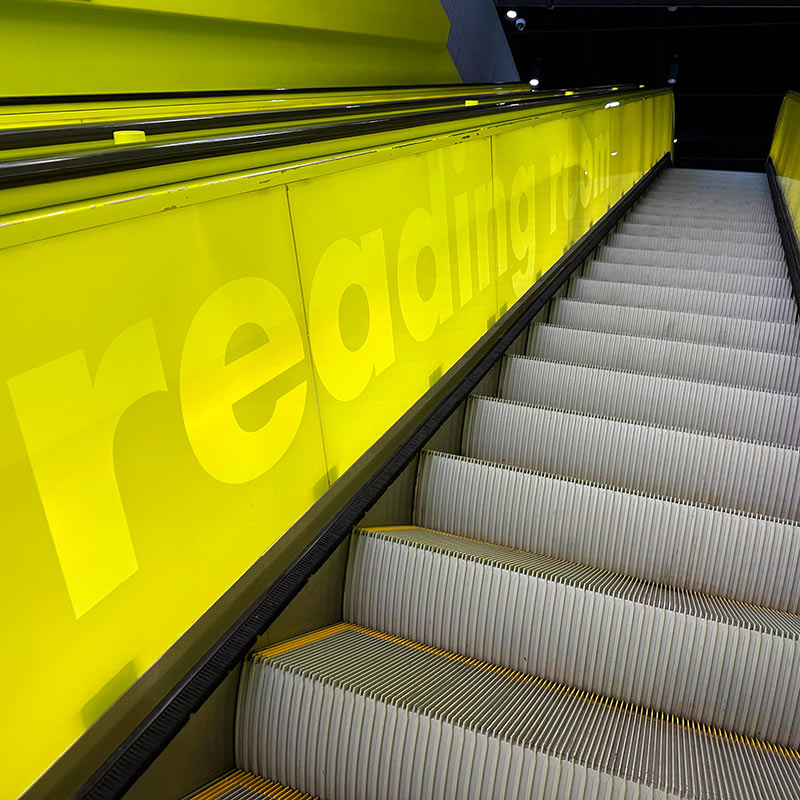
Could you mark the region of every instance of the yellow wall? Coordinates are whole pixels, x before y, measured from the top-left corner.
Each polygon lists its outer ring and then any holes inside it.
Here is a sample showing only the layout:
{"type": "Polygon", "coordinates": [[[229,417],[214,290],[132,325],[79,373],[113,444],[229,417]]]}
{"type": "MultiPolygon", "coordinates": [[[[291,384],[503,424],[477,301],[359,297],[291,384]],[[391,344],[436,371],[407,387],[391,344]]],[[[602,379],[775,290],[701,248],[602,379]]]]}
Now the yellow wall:
{"type": "Polygon", "coordinates": [[[280,173],[280,183],[262,188],[260,174],[212,179],[0,219],[0,333],[6,344],[0,354],[0,527],[1,637],[0,685],[8,687],[0,713],[0,752],[15,754],[0,771],[0,798],[14,797],[34,780],[140,675],[386,430],[671,146],[672,96],[663,92],[621,99],[619,107],[605,108],[603,100],[553,107],[504,122],[478,121],[458,133],[375,148],[342,162],[310,163],[280,173]]]}
{"type": "Polygon", "coordinates": [[[2,95],[12,96],[249,89],[459,82],[459,77],[445,46],[450,25],[438,0],[411,0],[369,3],[364,0],[307,0],[303,3],[238,0],[80,0],[3,0],[0,72],[3,76],[2,95]]]}
{"type": "Polygon", "coordinates": [[[770,154],[791,216],[793,220],[796,233],[800,236],[800,94],[790,91],[784,98],[775,131],[770,154]]]}

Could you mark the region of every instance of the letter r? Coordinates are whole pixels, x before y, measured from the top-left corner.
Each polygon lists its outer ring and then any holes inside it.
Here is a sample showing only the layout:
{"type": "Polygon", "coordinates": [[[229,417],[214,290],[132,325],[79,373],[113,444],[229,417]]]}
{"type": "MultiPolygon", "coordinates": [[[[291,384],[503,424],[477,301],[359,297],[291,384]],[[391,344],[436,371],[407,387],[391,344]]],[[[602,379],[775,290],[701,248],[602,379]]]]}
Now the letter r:
{"type": "Polygon", "coordinates": [[[107,347],[92,382],[84,350],[79,350],[9,379],[8,385],[63,575],[76,617],[83,615],[138,569],[114,468],[113,449],[116,430],[122,416],[133,403],[150,393],[167,390],[153,324],[149,318],[127,328],[107,347]]]}

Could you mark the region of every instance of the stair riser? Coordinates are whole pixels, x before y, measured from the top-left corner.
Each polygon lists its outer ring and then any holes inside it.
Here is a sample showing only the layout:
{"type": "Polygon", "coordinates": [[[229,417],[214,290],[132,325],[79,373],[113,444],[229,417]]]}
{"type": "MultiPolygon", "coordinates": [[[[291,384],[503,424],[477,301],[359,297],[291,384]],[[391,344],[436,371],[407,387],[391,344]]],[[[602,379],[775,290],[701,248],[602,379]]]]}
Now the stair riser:
{"type": "Polygon", "coordinates": [[[549,322],[563,327],[631,335],[746,349],[797,354],[800,344],[800,330],[797,325],[750,320],[741,320],[729,317],[713,317],[695,314],[580,301],[567,298],[554,301],[551,307],[549,322]]]}
{"type": "Polygon", "coordinates": [[[645,267],[594,261],[583,267],[583,277],[614,282],[660,286],[770,297],[792,298],[791,282],[786,278],[773,278],[733,273],[727,273],[663,267],[645,267]]]}
{"type": "Polygon", "coordinates": [[[767,445],[580,415],[475,397],[468,404],[463,436],[463,452],[467,456],[637,491],[658,494],[688,501],[800,521],[800,451],[767,445]]]}
{"type": "Polygon", "coordinates": [[[733,243],[683,239],[679,240],[662,237],[635,236],[613,232],[608,239],[608,245],[638,250],[654,250],[705,255],[728,256],[743,258],[778,260],[784,257],[781,245],[749,245],[733,243]]]}
{"type": "Polygon", "coordinates": [[[800,393],[800,365],[795,357],[785,354],[722,348],[703,344],[672,341],[537,325],[529,332],[528,355],[550,360],[621,370],[739,386],[773,392],[800,393]]]}
{"type": "Polygon", "coordinates": [[[423,457],[418,478],[415,524],[499,545],[605,569],[637,578],[790,612],[800,613],[800,527],[794,524],[693,505],[445,455],[428,454],[423,457]]]}
{"type": "Polygon", "coordinates": [[[759,233],[780,233],[776,222],[768,220],[760,222],[747,222],[743,221],[731,222],[710,218],[699,219],[695,216],[682,216],[669,213],[651,214],[635,209],[626,216],[626,222],[643,225],[671,227],[681,227],[695,231],[703,231],[712,230],[721,232],[732,231],[759,233]]]}
{"type": "Polygon", "coordinates": [[[785,278],[787,274],[786,263],[781,260],[752,259],[732,257],[650,250],[638,250],[604,245],[595,252],[594,259],[606,262],[645,266],[672,267],[687,269],[740,273],[759,276],[785,278]]]}
{"type": "Polygon", "coordinates": [[[589,691],[793,747],[800,743],[800,641],[652,606],[559,581],[356,533],[352,541],[344,608],[345,618],[356,624],[589,691]],[[761,658],[747,657],[757,651],[761,658]]]}
{"type": "Polygon", "coordinates": [[[696,383],[633,373],[597,369],[511,356],[504,361],[499,396],[505,399],[565,410],[740,438],[786,446],[800,446],[800,397],[795,395],[767,393],[708,383],[696,383]]]}
{"type": "Polygon", "coordinates": [[[763,233],[741,232],[740,230],[722,231],[707,229],[669,226],[665,225],[647,225],[631,221],[627,221],[620,224],[616,229],[618,233],[640,236],[660,237],[680,240],[687,239],[710,241],[722,241],[732,243],[772,245],[780,246],[781,241],[779,233],[763,233]]]}
{"type": "Polygon", "coordinates": [[[797,308],[792,298],[773,298],[654,286],[597,281],[584,277],[571,278],[568,295],[571,299],[594,303],[641,308],[656,309],[733,318],[760,320],[772,322],[795,323],[797,316],[797,308]]]}

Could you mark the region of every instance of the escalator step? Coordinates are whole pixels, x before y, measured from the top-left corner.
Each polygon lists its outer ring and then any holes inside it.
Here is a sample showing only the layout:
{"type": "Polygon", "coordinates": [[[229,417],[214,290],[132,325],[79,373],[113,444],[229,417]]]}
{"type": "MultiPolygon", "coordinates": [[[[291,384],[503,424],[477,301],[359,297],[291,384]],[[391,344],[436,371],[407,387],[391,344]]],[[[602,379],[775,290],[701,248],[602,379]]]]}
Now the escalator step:
{"type": "Polygon", "coordinates": [[[774,211],[770,210],[753,209],[747,210],[727,208],[714,203],[710,204],[696,201],[673,201],[646,198],[636,204],[635,209],[646,213],[663,214],[673,214],[679,216],[693,216],[699,221],[704,219],[719,220],[724,220],[729,222],[774,221],[774,211]]]}
{"type": "Polygon", "coordinates": [[[528,340],[528,355],[550,360],[636,372],[747,387],[771,392],[796,393],[800,390],[800,360],[792,355],[618,334],[589,331],[538,324],[531,327],[528,340]]]}
{"type": "Polygon", "coordinates": [[[242,760],[248,769],[331,800],[380,800],[403,797],[514,799],[522,797],[619,798],[764,798],[794,800],[800,795],[800,757],[793,751],[693,724],[421,645],[352,626],[338,626],[255,655],[244,676],[240,704],[259,709],[259,716],[240,713],[237,739],[242,760]]]}
{"type": "Polygon", "coordinates": [[[206,787],[191,795],[187,800],[265,800],[315,800],[312,796],[281,785],[241,770],[235,770],[206,787]]]}
{"type": "Polygon", "coordinates": [[[717,211],[772,213],[772,204],[768,194],[761,191],[743,192],[733,192],[729,189],[707,189],[699,188],[693,189],[662,187],[654,187],[645,200],[650,203],[668,203],[683,206],[697,205],[706,208],[712,208],[717,211]]]}
{"type": "Polygon", "coordinates": [[[696,216],[669,214],[664,213],[656,215],[633,209],[626,218],[627,222],[645,225],[689,228],[697,230],[730,231],[744,231],[756,233],[780,233],[776,221],[767,219],[762,221],[742,221],[730,222],[723,219],[706,218],[699,220],[696,216]]]}
{"type": "Polygon", "coordinates": [[[610,263],[630,264],[640,266],[672,267],[720,272],[728,272],[762,276],[785,278],[787,274],[786,263],[781,259],[772,260],[744,258],[733,256],[710,256],[701,254],[679,253],[668,250],[640,250],[607,245],[603,245],[595,252],[594,259],[610,263]]]}
{"type": "Polygon", "coordinates": [[[594,303],[606,303],[615,305],[686,312],[696,314],[709,314],[740,319],[756,319],[774,322],[794,323],[797,316],[797,308],[792,297],[777,298],[643,285],[594,280],[583,277],[571,278],[569,286],[569,298],[594,303]]]}
{"type": "Polygon", "coordinates": [[[788,353],[797,353],[800,346],[800,327],[796,324],[749,319],[745,320],[727,316],[710,316],[700,313],[684,313],[676,311],[637,307],[628,305],[592,302],[566,297],[552,301],[548,323],[563,327],[692,342],[751,350],[788,353]]]}
{"type": "Polygon", "coordinates": [[[617,232],[634,236],[660,237],[670,239],[691,239],[709,241],[725,241],[733,243],[775,245],[780,246],[781,241],[779,232],[743,232],[738,227],[727,230],[718,230],[706,228],[659,225],[647,225],[630,220],[621,223],[617,228],[617,232]]]}
{"type": "Polygon", "coordinates": [[[692,502],[730,508],[792,520],[800,520],[800,449],[790,448],[539,407],[491,398],[473,397],[468,401],[464,425],[463,452],[467,456],[610,485],[630,490],[655,493],[692,502]]]}
{"type": "Polygon", "coordinates": [[[638,578],[772,608],[795,614],[800,610],[800,525],[792,523],[622,490],[443,453],[427,452],[421,457],[414,524],[508,547],[629,575],[638,578]]]}
{"type": "Polygon", "coordinates": [[[800,618],[720,598],[640,580],[617,573],[425,529],[413,527],[354,531],[350,546],[343,614],[348,622],[627,702],[794,748],[800,741],[800,618]]]}
{"type": "Polygon", "coordinates": [[[678,240],[661,236],[637,236],[620,233],[612,233],[608,238],[608,245],[638,250],[670,251],[678,253],[736,257],[741,258],[769,260],[779,260],[783,258],[783,251],[780,244],[769,245],[761,244],[747,244],[702,240],[686,239],[678,240]]]}
{"type": "Polygon", "coordinates": [[[727,293],[776,297],[791,297],[793,292],[788,278],[768,277],[753,275],[661,267],[642,266],[593,261],[584,266],[583,277],[614,282],[703,290],[727,293]]]}
{"type": "Polygon", "coordinates": [[[793,394],[770,393],[737,387],[549,361],[522,356],[508,356],[503,362],[499,394],[501,398],[552,408],[709,433],[794,447],[800,447],[800,396],[793,394]]]}
{"type": "Polygon", "coordinates": [[[712,181],[729,182],[739,184],[751,184],[766,183],[766,177],[760,173],[743,171],[725,170],[725,171],[707,168],[683,168],[673,167],[661,174],[663,179],[695,181],[712,181]]]}

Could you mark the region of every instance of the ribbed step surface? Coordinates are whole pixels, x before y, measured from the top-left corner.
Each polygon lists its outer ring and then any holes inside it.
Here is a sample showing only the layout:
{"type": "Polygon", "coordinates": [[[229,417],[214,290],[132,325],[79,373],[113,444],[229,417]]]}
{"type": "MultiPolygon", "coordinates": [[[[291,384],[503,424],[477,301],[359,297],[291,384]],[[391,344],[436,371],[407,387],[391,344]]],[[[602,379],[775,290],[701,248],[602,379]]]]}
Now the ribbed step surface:
{"type": "Polygon", "coordinates": [[[415,523],[420,526],[616,572],[647,580],[794,613],[800,612],[800,527],[793,523],[642,494],[462,457],[432,452],[422,456],[418,478],[415,523]]]}
{"type": "Polygon", "coordinates": [[[726,384],[742,386],[766,391],[796,394],[800,389],[800,365],[797,358],[788,354],[729,348],[702,344],[573,329],[539,324],[532,326],[528,340],[528,355],[550,360],[726,384]]]}
{"type": "Polygon", "coordinates": [[[681,202],[664,199],[646,198],[636,205],[636,210],[647,213],[660,214],[673,214],[679,216],[694,216],[697,220],[706,219],[724,220],[729,222],[768,221],[774,221],[774,212],[770,210],[752,209],[727,208],[718,204],[708,204],[696,201],[692,202],[688,201],[681,202]]]}
{"type": "Polygon", "coordinates": [[[659,236],[637,236],[620,233],[614,233],[609,236],[608,245],[639,250],[653,250],[660,251],[669,250],[680,253],[709,255],[756,259],[779,260],[783,255],[781,245],[747,244],[689,239],[676,240],[671,238],[659,236]]]}
{"type": "Polygon", "coordinates": [[[344,606],[345,617],[353,623],[582,689],[702,722],[791,747],[800,743],[800,619],[768,610],[639,580],[623,575],[420,528],[357,530],[351,542],[344,606]],[[746,657],[757,647],[764,652],[760,660],[746,657]],[[725,648],[715,646],[724,638],[725,648]]]}
{"type": "Polygon", "coordinates": [[[578,277],[570,281],[569,298],[594,303],[603,303],[704,314],[709,314],[746,319],[756,319],[775,322],[794,322],[797,315],[796,307],[792,298],[776,298],[664,287],[601,281],[578,277]]]}
{"type": "Polygon", "coordinates": [[[315,800],[312,796],[281,785],[241,770],[235,770],[212,784],[189,796],[188,800],[265,800],[315,800]]]}
{"type": "Polygon", "coordinates": [[[563,327],[700,343],[754,350],[790,353],[797,353],[800,346],[800,327],[793,323],[773,322],[751,319],[739,319],[728,316],[710,316],[701,314],[593,302],[568,297],[555,300],[551,303],[549,323],[563,327]]]}
{"type": "Polygon", "coordinates": [[[795,520],[800,519],[800,450],[568,412],[475,396],[468,404],[464,427],[463,452],[468,456],[611,485],[631,490],[656,493],[689,501],[795,520]]]}
{"type": "Polygon", "coordinates": [[[257,652],[243,670],[237,717],[236,772],[198,796],[210,800],[317,796],[326,800],[470,799],[798,800],[800,794],[800,610],[800,326],[765,175],[667,169],[594,254],[528,332],[526,356],[506,356],[499,373],[498,398],[471,396],[465,407],[460,456],[427,451],[418,460],[412,525],[356,529],[349,542],[342,624],[257,652]]]}
{"type": "Polygon", "coordinates": [[[674,267],[685,269],[695,269],[785,278],[787,273],[785,261],[777,259],[771,260],[746,258],[731,256],[711,256],[700,254],[675,252],[668,250],[640,250],[623,247],[604,245],[596,251],[594,259],[612,263],[631,264],[641,266],[674,267]]]}
{"type": "Polygon", "coordinates": [[[778,225],[774,220],[766,219],[762,221],[742,221],[730,222],[723,219],[714,219],[704,218],[699,220],[696,216],[667,213],[656,214],[634,209],[627,217],[625,221],[642,225],[675,227],[698,230],[729,231],[733,230],[757,233],[779,233],[778,225]]]}
{"type": "Polygon", "coordinates": [[[737,387],[541,360],[528,357],[512,356],[504,359],[499,394],[501,398],[552,408],[697,431],[794,447],[800,446],[800,399],[797,395],[763,392],[737,387]]]}
{"type": "Polygon", "coordinates": [[[615,701],[609,701],[534,678],[358,628],[346,627],[256,655],[244,678],[240,703],[259,710],[258,716],[239,713],[238,758],[256,773],[278,775],[280,781],[332,800],[382,800],[386,798],[599,798],[777,798],[793,800],[800,794],[800,761],[794,751],[782,751],[742,737],[720,737],[704,726],[692,726],[615,701]]]}
{"type": "Polygon", "coordinates": [[[695,289],[726,293],[788,298],[792,296],[791,282],[787,278],[767,277],[737,273],[728,273],[664,267],[653,267],[611,263],[599,261],[591,261],[584,267],[583,277],[598,280],[622,283],[641,284],[687,289],[695,289]]]}
{"type": "Polygon", "coordinates": [[[627,221],[620,224],[617,228],[618,233],[636,236],[663,237],[674,239],[692,239],[710,241],[725,241],[730,243],[780,245],[781,240],[778,232],[767,233],[743,232],[739,229],[719,230],[711,228],[698,228],[662,225],[647,225],[631,221],[627,221]]]}

